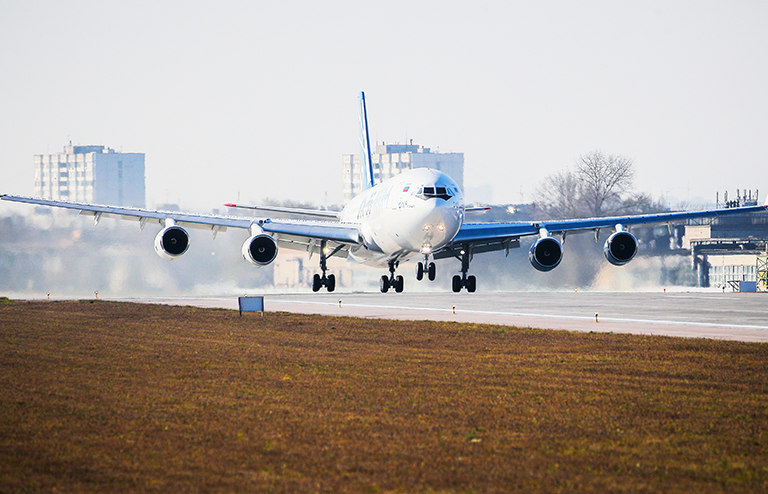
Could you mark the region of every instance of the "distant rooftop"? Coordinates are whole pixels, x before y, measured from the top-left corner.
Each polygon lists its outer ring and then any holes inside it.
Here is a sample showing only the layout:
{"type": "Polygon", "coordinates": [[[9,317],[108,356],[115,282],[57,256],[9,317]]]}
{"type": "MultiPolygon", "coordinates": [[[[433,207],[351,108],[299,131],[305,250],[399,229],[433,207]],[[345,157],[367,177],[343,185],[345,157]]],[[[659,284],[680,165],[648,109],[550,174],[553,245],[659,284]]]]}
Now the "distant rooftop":
{"type": "Polygon", "coordinates": [[[90,153],[111,154],[115,153],[114,149],[109,148],[105,146],[101,145],[75,146],[70,145],[64,147],[65,154],[86,154],[90,153]]]}
{"type": "Polygon", "coordinates": [[[379,154],[413,153],[419,153],[428,154],[431,152],[430,148],[426,148],[422,146],[418,145],[408,144],[385,144],[376,146],[376,153],[379,154]]]}

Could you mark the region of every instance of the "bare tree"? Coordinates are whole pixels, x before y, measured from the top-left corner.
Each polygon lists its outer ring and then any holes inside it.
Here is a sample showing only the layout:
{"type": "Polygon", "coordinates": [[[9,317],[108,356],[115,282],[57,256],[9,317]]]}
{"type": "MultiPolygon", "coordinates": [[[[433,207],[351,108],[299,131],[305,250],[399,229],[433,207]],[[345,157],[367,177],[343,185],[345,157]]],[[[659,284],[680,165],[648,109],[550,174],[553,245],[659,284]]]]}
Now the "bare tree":
{"type": "Polygon", "coordinates": [[[596,150],[580,157],[576,167],[576,174],[583,183],[582,199],[586,204],[590,215],[595,217],[619,213],[622,211],[625,195],[632,190],[634,175],[634,161],[630,158],[618,155],[605,155],[601,150],[596,150]]]}
{"type": "Polygon", "coordinates": [[[538,188],[536,193],[538,198],[537,205],[543,209],[550,215],[557,218],[580,217],[584,215],[581,206],[580,202],[582,194],[582,182],[573,171],[567,170],[548,176],[538,188]]]}
{"type": "Polygon", "coordinates": [[[538,205],[552,216],[560,218],[569,217],[595,217],[618,214],[637,209],[652,202],[642,194],[635,196],[632,192],[634,177],[634,161],[630,158],[619,155],[605,155],[600,149],[581,156],[576,163],[575,170],[560,172],[546,177],[537,189],[537,194],[541,199],[538,205]]]}
{"type": "Polygon", "coordinates": [[[624,200],[622,208],[622,214],[649,214],[670,211],[663,200],[654,200],[650,194],[644,193],[633,193],[624,200]]]}

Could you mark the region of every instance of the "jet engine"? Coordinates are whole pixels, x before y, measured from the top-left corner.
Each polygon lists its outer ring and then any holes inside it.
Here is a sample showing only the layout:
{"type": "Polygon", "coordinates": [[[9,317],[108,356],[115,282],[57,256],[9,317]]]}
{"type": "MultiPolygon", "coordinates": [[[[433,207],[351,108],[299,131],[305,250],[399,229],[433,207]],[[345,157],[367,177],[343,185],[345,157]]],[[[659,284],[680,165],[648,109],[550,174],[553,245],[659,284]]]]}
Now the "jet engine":
{"type": "Polygon", "coordinates": [[[558,266],[562,259],[563,251],[560,241],[552,237],[547,236],[538,239],[531,247],[529,254],[529,261],[535,269],[545,272],[553,269],[558,266]]]}
{"type": "Polygon", "coordinates": [[[627,231],[616,231],[606,241],[604,247],[604,254],[606,259],[612,264],[617,266],[621,266],[627,263],[634,258],[638,250],[638,242],[634,235],[627,231]]]}
{"type": "Polygon", "coordinates": [[[189,233],[183,228],[176,225],[172,225],[164,228],[156,235],[154,242],[154,247],[157,254],[162,258],[170,260],[177,258],[184,254],[189,249],[189,233]]]}
{"type": "Polygon", "coordinates": [[[273,237],[263,233],[259,233],[248,238],[242,245],[242,254],[245,260],[256,267],[260,267],[268,265],[276,258],[278,251],[278,247],[276,242],[273,237]]]}

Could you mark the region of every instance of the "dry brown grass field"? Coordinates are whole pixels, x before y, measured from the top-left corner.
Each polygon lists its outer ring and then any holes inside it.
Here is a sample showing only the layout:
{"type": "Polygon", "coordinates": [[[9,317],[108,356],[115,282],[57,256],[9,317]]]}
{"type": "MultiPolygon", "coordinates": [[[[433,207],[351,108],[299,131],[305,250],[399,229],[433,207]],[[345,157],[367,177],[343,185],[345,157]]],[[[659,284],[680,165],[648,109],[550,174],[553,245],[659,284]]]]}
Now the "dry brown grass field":
{"type": "Polygon", "coordinates": [[[239,315],[234,311],[104,302],[28,302],[3,300],[0,306],[0,492],[418,492],[443,493],[530,492],[768,492],[768,345],[612,334],[586,334],[470,324],[373,320],[276,313],[239,315]]]}

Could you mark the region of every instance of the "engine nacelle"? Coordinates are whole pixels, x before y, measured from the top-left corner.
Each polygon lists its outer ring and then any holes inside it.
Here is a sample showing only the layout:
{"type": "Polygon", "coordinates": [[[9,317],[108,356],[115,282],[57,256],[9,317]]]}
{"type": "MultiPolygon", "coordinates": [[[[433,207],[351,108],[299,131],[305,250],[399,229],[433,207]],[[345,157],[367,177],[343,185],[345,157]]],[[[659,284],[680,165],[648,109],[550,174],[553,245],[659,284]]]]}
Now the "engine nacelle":
{"type": "Polygon", "coordinates": [[[161,230],[156,236],[154,242],[154,247],[157,254],[162,258],[170,260],[177,258],[184,254],[189,249],[189,233],[183,228],[176,225],[171,225],[161,230]]]}
{"type": "Polygon", "coordinates": [[[610,236],[606,241],[604,247],[604,254],[607,261],[616,266],[621,266],[632,260],[638,251],[638,242],[634,235],[627,231],[617,231],[610,236]]]}
{"type": "Polygon", "coordinates": [[[276,258],[278,251],[278,247],[274,238],[264,233],[260,233],[252,236],[245,241],[242,246],[242,254],[245,260],[256,267],[260,267],[268,265],[276,258]]]}
{"type": "Polygon", "coordinates": [[[558,240],[552,237],[544,237],[538,239],[531,247],[529,254],[529,261],[535,269],[545,272],[553,269],[558,266],[562,259],[563,252],[562,245],[558,240]]]}

